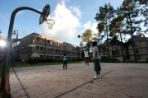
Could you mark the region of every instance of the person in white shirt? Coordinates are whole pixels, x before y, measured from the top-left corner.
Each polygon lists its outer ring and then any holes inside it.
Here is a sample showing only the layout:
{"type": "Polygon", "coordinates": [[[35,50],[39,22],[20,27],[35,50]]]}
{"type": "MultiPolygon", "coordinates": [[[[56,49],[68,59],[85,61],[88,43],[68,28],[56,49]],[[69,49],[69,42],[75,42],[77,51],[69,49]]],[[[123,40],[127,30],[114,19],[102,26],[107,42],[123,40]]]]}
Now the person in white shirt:
{"type": "Polygon", "coordinates": [[[97,74],[93,77],[95,78],[99,78],[100,73],[101,71],[100,60],[100,56],[97,45],[97,42],[93,42],[93,56],[94,66],[94,70],[96,73],[97,74]]]}
{"type": "Polygon", "coordinates": [[[85,61],[85,65],[89,66],[89,53],[87,49],[85,49],[84,53],[85,61]]]}

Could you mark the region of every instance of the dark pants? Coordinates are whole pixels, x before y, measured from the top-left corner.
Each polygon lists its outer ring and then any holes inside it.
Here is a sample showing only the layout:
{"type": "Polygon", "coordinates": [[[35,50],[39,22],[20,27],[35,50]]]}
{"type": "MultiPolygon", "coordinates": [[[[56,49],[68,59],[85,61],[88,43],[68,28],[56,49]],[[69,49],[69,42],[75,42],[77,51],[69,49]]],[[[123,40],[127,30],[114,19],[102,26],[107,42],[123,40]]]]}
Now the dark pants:
{"type": "Polygon", "coordinates": [[[63,69],[66,69],[67,71],[67,61],[63,61],[63,69]]]}
{"type": "Polygon", "coordinates": [[[94,71],[95,71],[97,75],[99,75],[101,70],[100,61],[101,60],[97,59],[95,60],[94,61],[94,71]]]}
{"type": "Polygon", "coordinates": [[[89,57],[85,57],[85,64],[89,66],[89,57]]]}

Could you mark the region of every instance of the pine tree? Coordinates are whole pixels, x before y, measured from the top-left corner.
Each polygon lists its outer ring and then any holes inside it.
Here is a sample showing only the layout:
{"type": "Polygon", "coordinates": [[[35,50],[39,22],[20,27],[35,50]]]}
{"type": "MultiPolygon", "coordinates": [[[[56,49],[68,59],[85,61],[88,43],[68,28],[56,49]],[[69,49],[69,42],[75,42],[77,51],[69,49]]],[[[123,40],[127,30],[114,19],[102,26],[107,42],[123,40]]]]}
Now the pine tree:
{"type": "Polygon", "coordinates": [[[136,54],[134,39],[134,34],[135,34],[141,31],[141,27],[140,24],[142,21],[143,20],[136,18],[139,17],[140,13],[139,15],[140,10],[138,9],[138,5],[136,0],[124,0],[121,6],[121,9],[120,9],[123,15],[123,24],[124,24],[122,28],[123,31],[122,32],[126,33],[124,34],[129,34],[131,36],[131,40],[132,44],[131,45],[133,49],[135,62],[137,61],[136,54]]]}
{"type": "Polygon", "coordinates": [[[109,26],[111,22],[112,16],[113,18],[114,9],[110,4],[106,4],[102,7],[100,7],[98,12],[97,13],[95,18],[98,23],[97,28],[99,33],[105,33],[107,38],[106,42],[107,40],[108,52],[108,56],[110,57],[109,40],[109,31],[110,33],[109,29],[110,31],[109,26]]]}

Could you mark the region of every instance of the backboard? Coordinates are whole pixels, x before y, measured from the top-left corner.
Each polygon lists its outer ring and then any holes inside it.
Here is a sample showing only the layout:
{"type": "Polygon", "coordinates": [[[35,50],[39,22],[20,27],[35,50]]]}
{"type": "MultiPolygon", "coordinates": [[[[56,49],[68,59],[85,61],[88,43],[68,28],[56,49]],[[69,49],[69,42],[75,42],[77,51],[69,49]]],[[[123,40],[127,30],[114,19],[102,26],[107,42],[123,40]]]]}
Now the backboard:
{"type": "Polygon", "coordinates": [[[41,24],[45,21],[46,21],[48,16],[50,13],[50,7],[48,3],[47,6],[46,4],[42,11],[42,13],[39,19],[39,24],[41,24]]]}

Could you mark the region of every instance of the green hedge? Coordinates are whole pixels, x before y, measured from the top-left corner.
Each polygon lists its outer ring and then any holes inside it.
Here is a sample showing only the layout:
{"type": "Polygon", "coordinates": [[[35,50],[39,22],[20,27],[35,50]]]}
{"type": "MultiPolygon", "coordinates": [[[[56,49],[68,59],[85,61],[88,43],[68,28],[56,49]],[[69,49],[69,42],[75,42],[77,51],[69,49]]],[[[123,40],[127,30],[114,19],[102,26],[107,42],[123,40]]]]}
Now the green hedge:
{"type": "Polygon", "coordinates": [[[101,57],[101,62],[111,62],[115,63],[118,62],[116,63],[120,62],[122,62],[114,58],[105,57],[101,57]]]}

